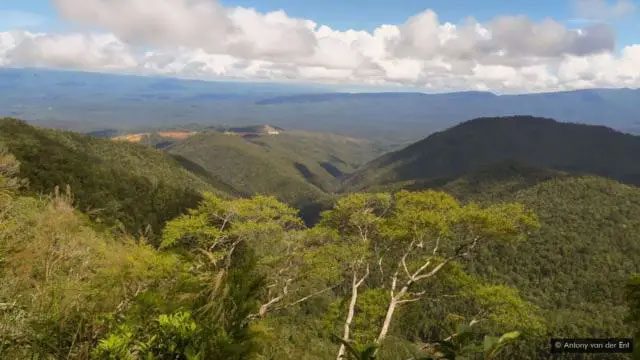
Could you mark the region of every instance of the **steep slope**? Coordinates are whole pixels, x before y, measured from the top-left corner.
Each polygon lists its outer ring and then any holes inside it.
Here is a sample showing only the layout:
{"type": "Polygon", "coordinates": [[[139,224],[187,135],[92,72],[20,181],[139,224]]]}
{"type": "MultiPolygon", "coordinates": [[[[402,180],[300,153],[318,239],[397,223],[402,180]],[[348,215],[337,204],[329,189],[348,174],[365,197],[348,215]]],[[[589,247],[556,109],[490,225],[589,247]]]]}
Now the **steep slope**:
{"type": "Polygon", "coordinates": [[[433,181],[437,179],[456,177],[490,164],[511,160],[536,167],[546,168],[574,173],[593,174],[611,178],[627,183],[640,184],[640,163],[636,160],[640,151],[640,137],[620,133],[606,127],[561,123],[548,119],[523,116],[475,119],[436,134],[396,152],[387,154],[369,164],[346,181],[347,189],[361,189],[383,184],[433,181]]]}
{"type": "Polygon", "coordinates": [[[174,155],[185,159],[201,167],[210,174],[233,186],[240,191],[247,194],[263,193],[276,195],[281,199],[292,204],[307,204],[326,197],[328,193],[336,191],[343,176],[354,171],[356,167],[375,156],[379,150],[372,142],[330,134],[295,131],[283,131],[276,135],[225,133],[214,131],[206,131],[169,146],[165,150],[174,155]]]}
{"type": "Polygon", "coordinates": [[[216,191],[214,181],[209,183],[184,169],[174,160],[162,152],[140,145],[95,138],[74,133],[35,128],[17,120],[3,118],[0,122],[0,145],[6,147],[21,163],[21,177],[28,179],[30,192],[49,194],[58,186],[63,191],[68,184],[72,192],[77,206],[98,221],[110,226],[121,223],[130,231],[141,231],[148,225],[157,231],[165,220],[172,218],[185,209],[194,206],[200,198],[200,192],[204,190],[216,191]]]}
{"type": "Polygon", "coordinates": [[[433,188],[451,193],[459,199],[487,204],[513,201],[521,203],[536,213],[541,223],[540,230],[533,233],[524,241],[513,244],[495,244],[485,249],[468,265],[470,271],[493,283],[503,283],[518,289],[523,297],[542,308],[549,325],[549,337],[592,337],[631,336],[631,330],[624,322],[625,313],[624,282],[640,269],[640,188],[622,184],[613,180],[592,176],[575,176],[561,172],[536,168],[512,162],[506,162],[489,166],[458,178],[435,183],[412,183],[408,186],[414,190],[433,188]]]}
{"type": "MultiPolygon", "coordinates": [[[[536,212],[542,224],[540,231],[531,235],[528,240],[512,246],[494,246],[486,250],[471,266],[472,270],[486,277],[489,281],[509,284],[518,288],[524,297],[540,306],[545,312],[550,325],[550,335],[562,337],[594,337],[631,336],[630,329],[623,324],[626,311],[623,285],[630,275],[640,270],[640,204],[640,188],[623,185],[614,181],[595,177],[560,177],[510,193],[498,194],[494,200],[514,200],[522,203],[536,212]]],[[[473,198],[473,193],[458,195],[473,198]]]]}

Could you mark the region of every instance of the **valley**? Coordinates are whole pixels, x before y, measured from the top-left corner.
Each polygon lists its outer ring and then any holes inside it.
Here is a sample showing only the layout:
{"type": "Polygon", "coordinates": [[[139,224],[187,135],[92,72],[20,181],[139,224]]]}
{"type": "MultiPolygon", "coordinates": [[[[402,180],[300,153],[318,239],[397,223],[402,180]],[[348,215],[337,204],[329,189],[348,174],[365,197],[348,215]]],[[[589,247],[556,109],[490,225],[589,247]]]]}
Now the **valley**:
{"type": "Polygon", "coordinates": [[[0,69],[0,115],[25,119],[42,126],[92,133],[115,132],[135,133],[150,127],[187,127],[194,124],[218,127],[237,127],[266,124],[287,129],[335,133],[377,141],[392,147],[403,147],[430,135],[474,118],[523,114],[554,119],[558,121],[607,126],[622,132],[640,134],[639,110],[633,104],[640,102],[640,90],[627,88],[613,89],[592,89],[524,94],[500,94],[478,91],[467,91],[444,93],[394,92],[341,92],[341,88],[312,84],[285,84],[257,82],[201,81],[148,76],[136,76],[36,69],[0,69]]]}
{"type": "MultiPolygon", "coordinates": [[[[327,323],[338,324],[341,320],[330,318],[347,290],[334,289],[342,256],[357,250],[341,249],[360,220],[376,214],[374,238],[383,243],[389,231],[400,218],[387,223],[384,217],[401,214],[377,209],[387,201],[414,193],[439,204],[440,196],[453,196],[466,209],[492,209],[518,212],[519,206],[535,215],[535,226],[522,235],[521,241],[490,242],[468,258],[462,258],[427,288],[461,291],[461,297],[434,311],[428,297],[400,311],[392,340],[386,341],[379,356],[390,359],[449,331],[433,326],[468,321],[467,312],[478,307],[493,314],[490,321],[477,331],[498,333],[520,328],[527,340],[512,348],[514,356],[534,358],[545,352],[545,336],[594,337],[631,334],[624,285],[632,274],[640,272],[640,188],[636,187],[640,172],[635,158],[640,148],[640,138],[603,127],[561,123],[549,119],[529,117],[477,118],[430,136],[410,146],[387,153],[380,142],[327,133],[293,130],[267,125],[230,128],[199,126],[157,128],[107,134],[101,138],[70,132],[33,127],[17,119],[0,120],[0,143],[20,164],[19,175],[27,182],[16,201],[55,192],[54,203],[38,205],[41,212],[49,206],[73,206],[98,234],[140,234],[165,257],[168,237],[188,230],[190,235],[176,235],[175,241],[188,241],[179,252],[191,251],[191,241],[204,241],[217,231],[197,214],[249,221],[224,237],[252,233],[246,240],[258,254],[257,267],[274,278],[274,286],[286,286],[282,297],[288,299],[288,280],[283,284],[270,267],[281,261],[297,264],[296,292],[302,298],[319,296],[310,304],[278,311],[260,321],[278,334],[276,338],[261,340],[271,357],[288,358],[312,342],[317,353],[304,352],[306,358],[322,360],[333,345],[327,323]],[[280,243],[253,243],[263,236],[302,241],[299,245],[280,243]],[[307,321],[310,330],[289,334],[291,322],[307,321]],[[447,316],[460,313],[461,319],[448,323],[447,316]],[[220,215],[228,210],[248,215],[220,215]]],[[[360,308],[357,327],[375,326],[384,298],[375,294],[385,288],[383,277],[375,279],[359,301],[372,302],[369,308],[360,308]]],[[[363,331],[354,339],[364,344],[372,335],[363,331]]],[[[188,261],[205,261],[195,252],[188,261]]],[[[380,269],[391,265],[379,260],[380,269]]]]}

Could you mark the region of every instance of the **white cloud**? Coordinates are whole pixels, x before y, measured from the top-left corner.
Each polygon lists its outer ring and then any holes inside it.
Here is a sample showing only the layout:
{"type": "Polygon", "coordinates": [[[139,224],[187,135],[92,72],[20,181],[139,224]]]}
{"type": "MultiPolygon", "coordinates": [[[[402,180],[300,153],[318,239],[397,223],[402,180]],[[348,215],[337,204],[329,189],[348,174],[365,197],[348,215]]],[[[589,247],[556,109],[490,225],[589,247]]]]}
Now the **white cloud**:
{"type": "Polygon", "coordinates": [[[640,86],[640,45],[627,47],[618,55],[614,55],[615,37],[609,26],[597,24],[578,29],[570,29],[551,19],[535,22],[523,16],[501,16],[483,24],[470,17],[459,23],[441,22],[434,11],[426,10],[397,25],[382,25],[373,31],[353,30],[339,31],[309,20],[292,18],[282,11],[263,13],[247,8],[225,8],[214,0],[157,0],[151,6],[148,0],[55,0],[62,14],[76,22],[91,25],[92,33],[38,34],[23,32],[0,32],[0,65],[53,67],[142,73],[206,79],[220,78],[313,81],[336,83],[419,87],[430,90],[488,89],[499,92],[541,91],[596,86],[640,86]]]}
{"type": "Polygon", "coordinates": [[[609,53],[582,58],[578,57],[570,57],[566,59],[560,65],[557,74],[560,81],[566,86],[571,88],[592,87],[605,87],[609,86],[626,87],[640,87],[640,45],[633,45],[624,48],[620,56],[617,57],[609,53]]]}
{"type": "Polygon", "coordinates": [[[0,54],[4,49],[3,63],[10,65],[23,66],[69,68],[75,68],[97,70],[122,70],[136,66],[136,61],[130,53],[127,45],[123,43],[114,36],[109,34],[68,34],[60,35],[36,34],[28,32],[13,32],[11,33],[0,33],[0,54]]]}
{"type": "Polygon", "coordinates": [[[134,44],[167,47],[183,46],[203,49],[212,53],[224,53],[241,57],[259,57],[298,56],[307,55],[313,52],[315,39],[313,33],[314,23],[310,21],[290,18],[282,11],[261,14],[252,9],[242,8],[226,9],[214,0],[163,0],[159,1],[139,0],[54,0],[62,15],[73,21],[103,28],[112,32],[124,41],[134,44]]]}

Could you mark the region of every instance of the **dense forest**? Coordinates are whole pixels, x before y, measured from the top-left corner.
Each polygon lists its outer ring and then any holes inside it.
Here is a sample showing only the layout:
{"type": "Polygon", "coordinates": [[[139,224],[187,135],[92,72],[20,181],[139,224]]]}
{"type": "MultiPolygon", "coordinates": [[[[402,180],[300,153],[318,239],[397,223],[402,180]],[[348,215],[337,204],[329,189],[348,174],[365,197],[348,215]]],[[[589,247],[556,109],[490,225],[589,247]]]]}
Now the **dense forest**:
{"type": "Polygon", "coordinates": [[[157,232],[163,223],[188,208],[197,205],[202,191],[211,191],[223,194],[228,191],[228,186],[201,178],[185,170],[174,160],[150,148],[127,143],[118,143],[70,132],[64,132],[32,127],[21,121],[12,119],[2,119],[0,123],[0,142],[22,165],[20,171],[22,177],[29,180],[29,185],[25,190],[31,194],[49,194],[57,185],[63,190],[67,186],[73,189],[74,203],[80,210],[92,217],[95,222],[110,227],[120,227],[134,233],[146,230],[147,225],[157,232]]]}
{"type": "Polygon", "coordinates": [[[509,162],[499,163],[444,180],[396,183],[365,193],[325,194],[330,204],[315,223],[304,222],[298,208],[266,193],[238,194],[237,185],[186,169],[169,153],[139,145],[50,130],[37,129],[16,120],[0,121],[0,357],[10,359],[317,359],[536,359],[546,357],[549,337],[640,337],[640,277],[640,217],[640,189],[612,180],[509,162]]]}
{"type": "Polygon", "coordinates": [[[549,119],[526,116],[510,116],[473,119],[432,135],[400,150],[383,155],[355,173],[346,183],[350,190],[360,190],[398,182],[402,183],[460,177],[483,166],[506,161],[516,161],[535,167],[566,171],[576,174],[590,174],[615,179],[625,183],[640,184],[640,164],[635,156],[640,152],[640,137],[615,131],[603,126],[564,123],[549,119]]]}

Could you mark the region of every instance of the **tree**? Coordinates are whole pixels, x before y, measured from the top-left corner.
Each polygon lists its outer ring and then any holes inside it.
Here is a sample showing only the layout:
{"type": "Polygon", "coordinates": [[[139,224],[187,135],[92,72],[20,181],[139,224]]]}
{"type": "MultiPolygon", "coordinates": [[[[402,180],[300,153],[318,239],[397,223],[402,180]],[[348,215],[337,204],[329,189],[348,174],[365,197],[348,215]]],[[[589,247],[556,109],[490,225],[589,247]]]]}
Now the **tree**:
{"type": "MultiPolygon", "coordinates": [[[[271,312],[299,304],[334,287],[309,282],[309,272],[318,272],[316,268],[305,262],[309,257],[317,259],[313,244],[305,243],[305,227],[296,210],[278,201],[272,197],[258,196],[246,199],[223,199],[211,194],[206,194],[198,207],[168,223],[164,230],[161,248],[166,250],[170,249],[187,254],[191,260],[202,288],[199,295],[200,308],[194,315],[208,314],[210,324],[224,324],[228,328],[235,328],[234,333],[244,338],[252,323],[267,316],[271,312]],[[233,302],[224,300],[235,296],[233,302]]],[[[229,336],[229,331],[222,329],[229,336]]]]}
{"type": "MultiPolygon", "coordinates": [[[[429,297],[437,296],[428,292],[424,286],[453,263],[470,258],[478,248],[492,241],[522,238],[530,230],[537,227],[536,217],[518,204],[502,204],[483,208],[475,204],[462,205],[449,195],[440,192],[430,191],[412,193],[404,191],[392,196],[385,194],[354,194],[341,199],[335,209],[324,214],[322,224],[336,229],[344,236],[343,241],[350,242],[357,238],[365,249],[353,259],[351,304],[356,304],[358,295],[357,290],[369,279],[370,285],[386,289],[389,297],[384,316],[373,344],[380,347],[388,335],[398,308],[405,304],[417,302],[429,297]],[[378,274],[374,280],[370,278],[370,269],[375,267],[378,274]]],[[[345,323],[345,336],[341,340],[349,341],[349,330],[355,307],[350,305],[345,323]]],[[[344,342],[338,353],[338,358],[344,357],[344,342]]]]}
{"type": "Polygon", "coordinates": [[[14,156],[7,151],[4,147],[0,146],[0,202],[3,198],[5,199],[19,189],[19,187],[25,183],[18,179],[19,169],[20,165],[14,156]]]}
{"type": "Polygon", "coordinates": [[[180,267],[175,256],[160,253],[146,244],[143,239],[134,239],[124,235],[114,239],[112,234],[102,233],[70,204],[70,195],[57,192],[49,197],[33,198],[15,195],[9,199],[0,216],[0,313],[0,358],[54,358],[87,359],[97,337],[101,338],[108,330],[109,319],[123,317],[137,298],[157,288],[168,288],[178,276],[180,267]]]}
{"type": "Polygon", "coordinates": [[[391,205],[391,196],[387,194],[369,194],[361,193],[351,195],[339,200],[333,210],[324,213],[320,226],[328,227],[336,230],[344,238],[340,239],[349,247],[352,258],[347,264],[350,275],[350,299],[342,337],[337,356],[338,360],[346,356],[347,344],[351,339],[351,329],[360,288],[371,274],[371,256],[368,252],[372,245],[370,240],[376,236],[380,226],[391,205]]]}
{"type": "Polygon", "coordinates": [[[261,254],[257,264],[257,271],[266,276],[267,286],[267,294],[254,317],[264,317],[267,312],[291,293],[291,284],[295,279],[293,274],[296,257],[300,251],[294,231],[304,228],[302,221],[297,215],[297,211],[271,197],[258,196],[250,199],[224,200],[210,193],[204,195],[204,199],[197,208],[167,224],[163,236],[161,248],[181,247],[195,256],[200,271],[209,272],[214,281],[210,290],[212,298],[217,292],[227,273],[233,265],[233,255],[241,245],[261,254]]]}

